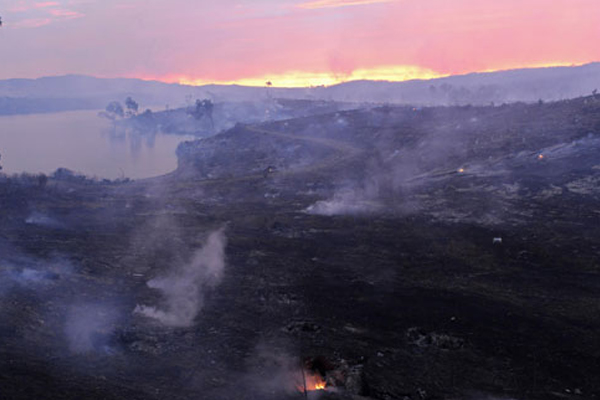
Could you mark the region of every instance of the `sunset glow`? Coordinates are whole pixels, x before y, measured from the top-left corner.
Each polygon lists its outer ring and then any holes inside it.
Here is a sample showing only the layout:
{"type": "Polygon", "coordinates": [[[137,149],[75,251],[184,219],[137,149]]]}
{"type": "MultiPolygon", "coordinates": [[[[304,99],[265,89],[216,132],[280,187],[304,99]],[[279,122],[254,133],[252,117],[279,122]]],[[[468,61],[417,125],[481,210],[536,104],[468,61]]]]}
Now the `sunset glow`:
{"type": "Polygon", "coordinates": [[[158,0],[150,2],[139,0],[59,0],[51,1],[17,0],[6,9],[0,9],[4,25],[0,31],[0,51],[5,61],[0,66],[0,79],[19,77],[28,78],[75,73],[107,77],[147,78],[198,85],[210,83],[262,86],[268,81],[276,87],[295,87],[329,85],[360,79],[398,81],[433,78],[466,73],[537,67],[579,65],[600,60],[600,3],[596,0],[508,0],[500,2],[489,0],[430,0],[426,2],[411,0],[229,0],[218,1],[158,0]]]}
{"type": "MultiPolygon", "coordinates": [[[[271,83],[273,87],[302,87],[329,86],[345,82],[359,80],[402,81],[417,79],[431,79],[445,76],[434,71],[421,68],[417,66],[384,66],[368,69],[357,69],[348,74],[336,74],[332,72],[315,72],[293,71],[281,74],[266,75],[252,78],[246,78],[230,81],[208,81],[200,79],[178,78],[177,83],[192,85],[203,85],[212,83],[219,84],[234,84],[248,86],[265,86],[267,82],[271,83]]],[[[163,80],[169,81],[169,78],[163,80]]]]}
{"type": "MultiPolygon", "coordinates": [[[[332,72],[313,72],[295,71],[279,74],[273,74],[227,81],[196,79],[188,77],[146,77],[147,80],[156,80],[171,83],[178,83],[186,85],[199,86],[211,84],[224,85],[235,85],[259,87],[266,86],[268,81],[272,87],[289,88],[330,86],[352,81],[363,80],[398,82],[413,80],[426,80],[446,77],[450,75],[414,66],[384,66],[368,69],[357,69],[348,74],[336,74],[332,72]]],[[[478,72],[482,73],[504,71],[513,69],[532,68],[542,68],[576,66],[581,64],[556,61],[558,62],[538,63],[526,65],[508,65],[497,68],[479,71],[464,71],[464,73],[473,72],[478,72]]]]}

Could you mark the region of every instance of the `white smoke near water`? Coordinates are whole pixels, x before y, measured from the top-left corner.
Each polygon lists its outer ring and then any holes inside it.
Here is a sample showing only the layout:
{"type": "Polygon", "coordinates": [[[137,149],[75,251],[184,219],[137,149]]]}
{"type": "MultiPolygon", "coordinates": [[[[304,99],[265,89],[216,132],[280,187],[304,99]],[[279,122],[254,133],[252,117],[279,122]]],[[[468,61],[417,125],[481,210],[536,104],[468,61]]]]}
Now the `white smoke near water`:
{"type": "Polygon", "coordinates": [[[138,305],[134,311],[147,317],[155,319],[168,326],[177,327],[184,327],[191,326],[195,318],[202,309],[206,291],[219,285],[223,277],[225,265],[225,248],[227,242],[223,228],[210,234],[204,246],[199,250],[195,252],[190,261],[178,269],[165,276],[150,280],[147,284],[150,288],[159,290],[164,297],[164,303],[157,307],[142,305],[138,305]]]}

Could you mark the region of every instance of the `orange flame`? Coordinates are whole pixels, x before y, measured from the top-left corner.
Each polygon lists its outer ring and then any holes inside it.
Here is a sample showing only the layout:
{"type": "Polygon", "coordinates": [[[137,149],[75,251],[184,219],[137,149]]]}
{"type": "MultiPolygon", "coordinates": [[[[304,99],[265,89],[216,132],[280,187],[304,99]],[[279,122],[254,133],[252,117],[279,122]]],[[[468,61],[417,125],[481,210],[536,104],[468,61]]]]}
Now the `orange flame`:
{"type": "MultiPolygon", "coordinates": [[[[320,374],[314,374],[310,372],[305,371],[304,376],[306,391],[317,391],[326,389],[326,382],[320,374]]],[[[304,384],[298,386],[299,391],[304,391],[304,384]]]]}

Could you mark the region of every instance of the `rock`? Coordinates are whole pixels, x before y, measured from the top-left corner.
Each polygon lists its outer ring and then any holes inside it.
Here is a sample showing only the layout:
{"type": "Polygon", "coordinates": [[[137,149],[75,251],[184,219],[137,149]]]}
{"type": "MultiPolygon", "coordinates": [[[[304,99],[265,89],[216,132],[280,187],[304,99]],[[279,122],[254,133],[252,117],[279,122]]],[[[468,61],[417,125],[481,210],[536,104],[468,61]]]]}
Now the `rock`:
{"type": "Polygon", "coordinates": [[[363,365],[358,365],[350,368],[347,373],[344,387],[346,392],[353,395],[357,395],[361,396],[367,394],[366,386],[364,378],[363,369],[363,365]]]}

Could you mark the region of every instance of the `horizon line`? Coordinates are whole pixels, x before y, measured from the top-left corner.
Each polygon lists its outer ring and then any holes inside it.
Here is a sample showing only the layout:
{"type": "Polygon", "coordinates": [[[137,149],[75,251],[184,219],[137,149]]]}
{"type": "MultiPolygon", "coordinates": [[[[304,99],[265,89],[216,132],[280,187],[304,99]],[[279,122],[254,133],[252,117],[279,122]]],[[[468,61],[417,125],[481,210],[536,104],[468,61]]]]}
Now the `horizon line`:
{"type": "MultiPolygon", "coordinates": [[[[413,66],[400,66],[400,68],[415,68],[416,76],[409,76],[405,79],[384,79],[370,78],[365,74],[359,73],[357,79],[337,79],[327,84],[290,85],[278,85],[270,77],[281,77],[287,74],[293,75],[304,74],[310,76],[335,77],[341,75],[330,72],[323,72],[317,73],[313,72],[293,71],[281,74],[274,74],[251,78],[242,78],[237,80],[223,81],[213,81],[172,76],[161,77],[149,76],[105,76],[82,73],[67,73],[59,75],[47,75],[30,78],[17,77],[0,79],[0,81],[19,80],[28,80],[32,81],[42,79],[68,77],[80,77],[109,80],[114,79],[136,80],[174,85],[195,87],[216,86],[235,86],[247,88],[294,89],[308,89],[327,88],[349,83],[360,82],[397,83],[420,81],[427,81],[481,74],[489,74],[525,70],[561,68],[574,68],[587,66],[600,63],[599,60],[581,63],[559,62],[554,62],[534,64],[521,67],[504,67],[451,74],[436,73],[435,71],[413,66]],[[421,71],[425,71],[424,76],[418,76],[421,71]]],[[[352,72],[366,72],[370,69],[358,69],[352,72]]],[[[384,68],[395,68],[399,66],[383,67],[384,68]]]]}

